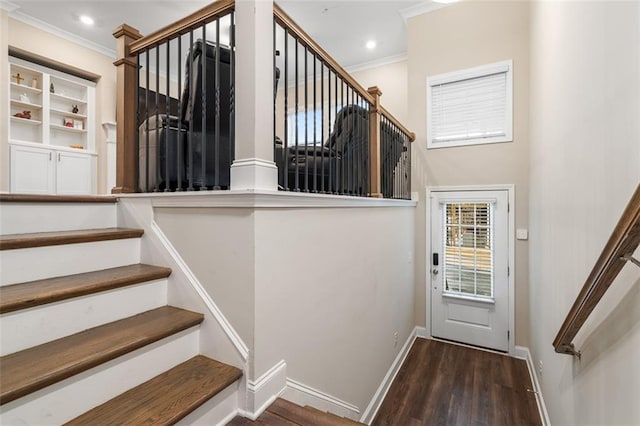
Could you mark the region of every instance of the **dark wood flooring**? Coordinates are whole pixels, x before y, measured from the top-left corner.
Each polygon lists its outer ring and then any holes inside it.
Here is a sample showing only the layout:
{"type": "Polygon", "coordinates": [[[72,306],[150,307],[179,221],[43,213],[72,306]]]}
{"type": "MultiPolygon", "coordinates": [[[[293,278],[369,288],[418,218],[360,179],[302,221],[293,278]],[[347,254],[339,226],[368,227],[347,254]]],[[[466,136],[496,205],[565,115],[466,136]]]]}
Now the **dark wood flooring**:
{"type": "Polygon", "coordinates": [[[318,410],[309,406],[302,407],[287,400],[278,397],[255,421],[240,417],[236,417],[226,426],[353,426],[362,424],[340,416],[318,410]]]}
{"type": "Polygon", "coordinates": [[[541,425],[535,397],[525,361],[498,354],[432,340],[416,339],[372,424],[376,426],[389,425],[464,425],[480,426],[519,425],[541,425]]]}

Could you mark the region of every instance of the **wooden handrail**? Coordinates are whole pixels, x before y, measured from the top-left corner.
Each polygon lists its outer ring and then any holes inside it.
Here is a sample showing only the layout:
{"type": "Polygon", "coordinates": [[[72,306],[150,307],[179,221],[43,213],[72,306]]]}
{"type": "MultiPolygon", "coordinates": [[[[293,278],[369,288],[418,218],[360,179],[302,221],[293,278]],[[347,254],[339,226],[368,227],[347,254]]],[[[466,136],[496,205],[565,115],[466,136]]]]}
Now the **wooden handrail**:
{"type": "Polygon", "coordinates": [[[382,106],[379,107],[381,113],[392,123],[400,130],[408,136],[410,142],[414,142],[416,138],[415,133],[408,130],[404,125],[382,106]]]}
{"type": "Polygon", "coordinates": [[[178,21],[167,26],[134,42],[129,45],[129,54],[133,55],[147,48],[167,40],[172,37],[185,33],[218,15],[222,15],[234,9],[235,4],[235,0],[219,0],[202,8],[178,21]]]}
{"type": "Polygon", "coordinates": [[[273,8],[274,16],[277,22],[291,33],[304,45],[305,45],[340,76],[344,81],[354,89],[370,104],[374,103],[373,97],[368,93],[366,89],[359,84],[347,71],[316,42],[274,2],[273,8]]]}
{"type": "Polygon", "coordinates": [[[634,252],[640,244],[640,185],[638,185],[609,239],[577,298],[568,314],[553,343],[556,352],[580,357],[580,353],[572,342],[578,332],[602,297],[624,266],[627,261],[638,262],[632,257],[634,252]]]}

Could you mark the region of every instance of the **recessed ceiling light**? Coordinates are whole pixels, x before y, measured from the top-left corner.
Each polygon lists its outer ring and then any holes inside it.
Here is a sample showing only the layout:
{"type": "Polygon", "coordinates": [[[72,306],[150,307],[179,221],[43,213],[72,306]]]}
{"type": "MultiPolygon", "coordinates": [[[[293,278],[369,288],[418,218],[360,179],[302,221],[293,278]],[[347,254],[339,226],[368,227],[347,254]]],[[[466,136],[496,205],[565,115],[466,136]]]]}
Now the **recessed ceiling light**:
{"type": "Polygon", "coordinates": [[[79,18],[80,21],[84,24],[88,26],[90,26],[94,25],[94,19],[89,16],[85,15],[80,15],[79,18]]]}
{"type": "Polygon", "coordinates": [[[371,50],[375,48],[377,44],[376,41],[372,40],[368,40],[370,41],[367,41],[365,47],[370,50],[371,50]]]}

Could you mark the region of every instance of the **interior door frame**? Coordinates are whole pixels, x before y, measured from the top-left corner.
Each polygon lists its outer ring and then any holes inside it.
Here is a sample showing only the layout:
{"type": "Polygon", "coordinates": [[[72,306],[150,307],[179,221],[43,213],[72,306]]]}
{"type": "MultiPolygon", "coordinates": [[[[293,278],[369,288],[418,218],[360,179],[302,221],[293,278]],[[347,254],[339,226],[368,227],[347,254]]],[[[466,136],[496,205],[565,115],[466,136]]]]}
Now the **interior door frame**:
{"type": "Polygon", "coordinates": [[[431,228],[432,224],[431,211],[432,193],[437,192],[458,192],[481,191],[507,191],[508,201],[509,206],[508,211],[508,262],[509,266],[508,283],[508,327],[510,334],[508,345],[508,355],[514,357],[516,336],[515,327],[515,278],[516,274],[515,259],[515,184],[498,184],[496,185],[441,186],[428,186],[426,189],[426,200],[427,204],[425,208],[426,218],[426,229],[425,288],[425,295],[426,299],[425,304],[425,324],[428,324],[427,333],[429,338],[433,338],[431,324],[431,291],[432,287],[431,262],[431,255],[432,251],[431,242],[431,228]]]}

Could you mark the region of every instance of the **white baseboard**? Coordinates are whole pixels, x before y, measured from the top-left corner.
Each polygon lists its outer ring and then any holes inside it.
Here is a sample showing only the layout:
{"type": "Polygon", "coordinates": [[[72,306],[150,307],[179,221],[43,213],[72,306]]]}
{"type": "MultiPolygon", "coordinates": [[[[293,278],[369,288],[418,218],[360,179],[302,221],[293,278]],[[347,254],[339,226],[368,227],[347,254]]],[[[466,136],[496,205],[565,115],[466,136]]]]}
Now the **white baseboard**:
{"type": "Polygon", "coordinates": [[[520,346],[515,346],[515,358],[522,359],[526,361],[532,383],[536,396],[540,416],[542,421],[545,426],[549,426],[551,425],[539,382],[535,372],[535,368],[529,348],[520,346]]]}
{"type": "Polygon", "coordinates": [[[283,359],[275,365],[256,380],[247,382],[247,402],[246,409],[239,413],[244,417],[255,420],[267,409],[284,390],[287,384],[287,370],[285,361],[283,359]]]}
{"type": "Polygon", "coordinates": [[[360,416],[360,411],[358,407],[318,390],[298,382],[292,379],[287,379],[285,389],[281,396],[285,399],[304,407],[308,405],[320,410],[329,412],[339,416],[346,417],[352,419],[358,419],[360,416]]]}
{"type": "Polygon", "coordinates": [[[366,424],[371,424],[387,394],[397,374],[414,342],[417,337],[428,338],[426,328],[422,327],[416,326],[409,335],[403,346],[388,370],[381,383],[359,421],[366,424]]]}

